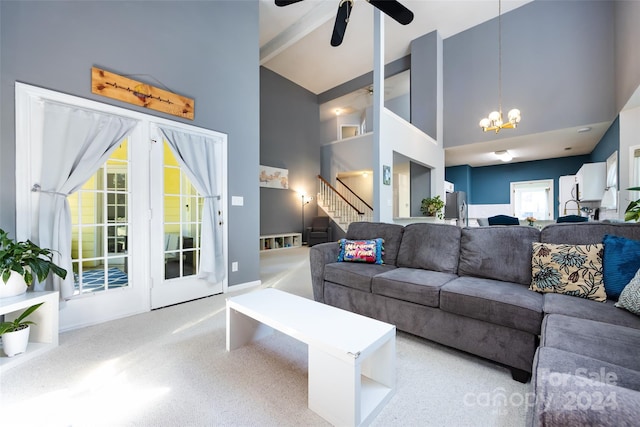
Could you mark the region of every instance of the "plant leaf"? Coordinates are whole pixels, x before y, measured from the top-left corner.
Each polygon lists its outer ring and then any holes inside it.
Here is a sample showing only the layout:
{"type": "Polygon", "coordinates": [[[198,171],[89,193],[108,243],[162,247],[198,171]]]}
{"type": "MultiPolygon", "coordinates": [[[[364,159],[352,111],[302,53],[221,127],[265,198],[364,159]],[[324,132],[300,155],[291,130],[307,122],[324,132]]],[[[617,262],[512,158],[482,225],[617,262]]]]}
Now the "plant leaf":
{"type": "MultiPolygon", "coordinates": [[[[43,303],[44,302],[31,306],[20,315],[14,322],[15,323],[20,323],[20,322],[31,314],[40,307],[43,303]]],[[[34,324],[33,322],[30,323],[34,324]]]]}

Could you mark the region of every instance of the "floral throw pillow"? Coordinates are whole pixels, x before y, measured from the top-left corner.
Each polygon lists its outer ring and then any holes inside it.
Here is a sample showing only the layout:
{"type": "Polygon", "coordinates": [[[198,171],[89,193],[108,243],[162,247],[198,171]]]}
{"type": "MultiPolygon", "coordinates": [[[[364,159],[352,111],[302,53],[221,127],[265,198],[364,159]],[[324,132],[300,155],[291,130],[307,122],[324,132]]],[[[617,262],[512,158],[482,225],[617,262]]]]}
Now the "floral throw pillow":
{"type": "Polygon", "coordinates": [[[558,293],[585,298],[601,302],[606,300],[606,294],[603,282],[603,244],[579,245],[555,244],[533,242],[532,258],[532,282],[529,290],[546,293],[558,293]]]}
{"type": "Polygon", "coordinates": [[[358,262],[378,264],[383,264],[384,246],[383,248],[384,239],[380,238],[368,240],[353,240],[341,239],[339,240],[340,250],[338,257],[338,262],[358,262]]]}
{"type": "Polygon", "coordinates": [[[631,281],[625,286],[621,293],[618,301],[615,305],[616,307],[623,308],[637,315],[640,315],[640,268],[635,274],[631,281]]]}

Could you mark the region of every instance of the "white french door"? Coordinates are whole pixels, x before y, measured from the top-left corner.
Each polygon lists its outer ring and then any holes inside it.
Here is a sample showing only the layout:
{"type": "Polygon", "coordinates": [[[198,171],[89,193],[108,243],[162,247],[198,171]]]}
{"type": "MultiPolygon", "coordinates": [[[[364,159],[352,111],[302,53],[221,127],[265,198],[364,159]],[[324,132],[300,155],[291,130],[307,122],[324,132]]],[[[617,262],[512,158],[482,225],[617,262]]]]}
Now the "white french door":
{"type": "MultiPolygon", "coordinates": [[[[152,136],[150,177],[151,189],[151,229],[156,231],[151,236],[152,257],[151,270],[151,308],[158,308],[223,292],[224,282],[210,283],[198,277],[203,239],[212,237],[202,235],[204,196],[198,192],[181,167],[169,144],[156,126],[152,125],[151,132],[152,136]]],[[[215,167],[217,182],[223,182],[225,174],[224,164],[220,160],[224,158],[224,140],[214,133],[203,133],[214,147],[218,164],[215,167]]],[[[220,221],[215,225],[214,232],[224,234],[224,223],[220,221]]],[[[221,199],[226,201],[226,195],[220,194],[221,199]]]]}
{"type": "MultiPolygon", "coordinates": [[[[76,288],[72,297],[60,306],[60,330],[67,330],[98,323],[205,296],[223,292],[228,284],[225,270],[219,283],[212,284],[197,278],[200,265],[202,243],[213,236],[202,236],[202,226],[204,198],[191,183],[158,131],[158,126],[169,126],[187,134],[205,135],[216,146],[215,169],[219,183],[219,217],[223,217],[226,210],[226,135],[216,132],[16,82],[16,237],[37,239],[40,193],[31,191],[34,184],[42,184],[40,172],[47,160],[42,158],[44,102],[54,102],[135,119],[138,123],[111,157],[79,191],[68,197],[72,212],[72,258],[76,288]]],[[[227,259],[226,223],[219,221],[214,231],[222,237],[223,257],[227,259]]]]}

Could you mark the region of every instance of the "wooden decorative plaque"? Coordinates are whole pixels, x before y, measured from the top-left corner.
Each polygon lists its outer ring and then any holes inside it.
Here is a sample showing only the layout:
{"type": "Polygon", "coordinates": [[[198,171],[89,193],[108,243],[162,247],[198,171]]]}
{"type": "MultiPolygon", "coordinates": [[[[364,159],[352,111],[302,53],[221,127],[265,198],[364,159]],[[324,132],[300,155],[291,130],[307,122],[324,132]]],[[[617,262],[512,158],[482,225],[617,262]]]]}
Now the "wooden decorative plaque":
{"type": "Polygon", "coordinates": [[[96,67],[92,67],[92,93],[97,94],[128,103],[192,120],[194,119],[194,100],[159,88],[112,73],[96,67]]]}

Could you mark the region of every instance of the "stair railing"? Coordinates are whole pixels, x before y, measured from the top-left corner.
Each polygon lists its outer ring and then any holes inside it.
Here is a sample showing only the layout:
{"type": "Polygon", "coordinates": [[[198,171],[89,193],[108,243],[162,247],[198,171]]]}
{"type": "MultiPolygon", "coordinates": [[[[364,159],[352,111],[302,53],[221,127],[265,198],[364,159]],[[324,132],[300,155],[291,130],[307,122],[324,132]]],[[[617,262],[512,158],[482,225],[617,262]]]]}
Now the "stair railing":
{"type": "Polygon", "coordinates": [[[333,220],[337,224],[346,232],[348,226],[351,222],[362,221],[372,221],[372,210],[370,215],[359,209],[346,198],[340,192],[321,176],[318,176],[319,183],[318,204],[333,220]]]}
{"type": "Polygon", "coordinates": [[[373,208],[357,194],[346,184],[339,178],[336,178],[336,188],[337,192],[341,194],[345,199],[363,213],[365,217],[372,217],[373,208]]]}

